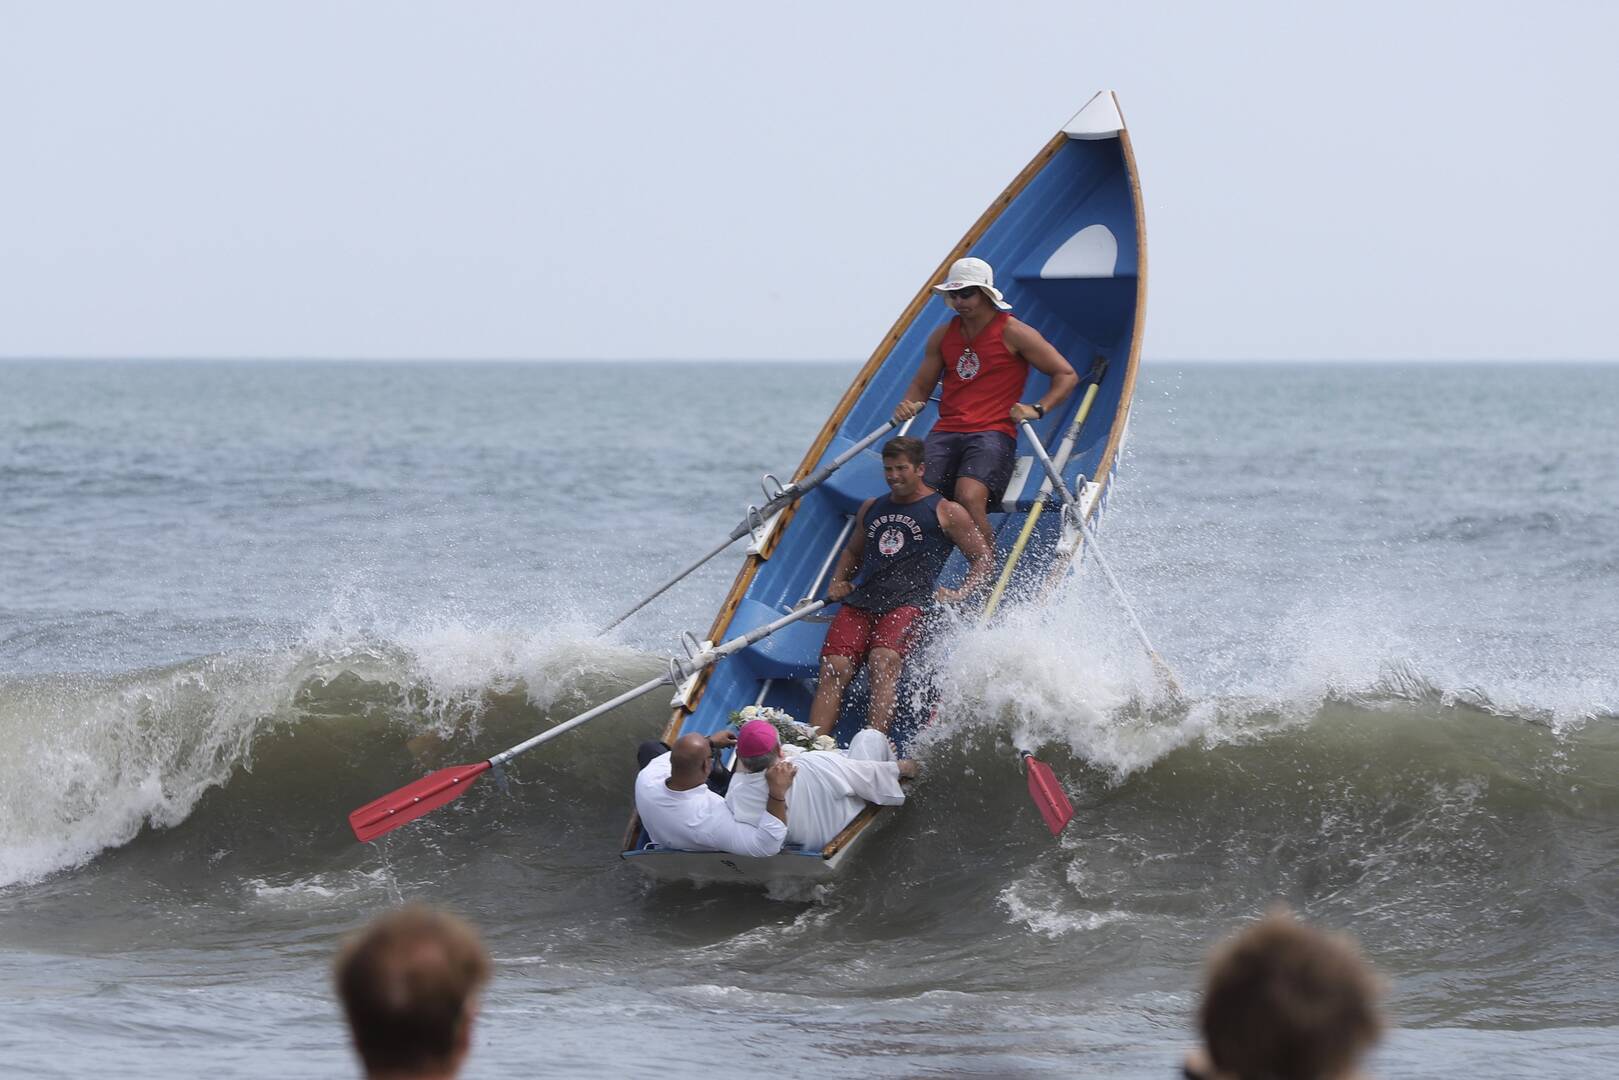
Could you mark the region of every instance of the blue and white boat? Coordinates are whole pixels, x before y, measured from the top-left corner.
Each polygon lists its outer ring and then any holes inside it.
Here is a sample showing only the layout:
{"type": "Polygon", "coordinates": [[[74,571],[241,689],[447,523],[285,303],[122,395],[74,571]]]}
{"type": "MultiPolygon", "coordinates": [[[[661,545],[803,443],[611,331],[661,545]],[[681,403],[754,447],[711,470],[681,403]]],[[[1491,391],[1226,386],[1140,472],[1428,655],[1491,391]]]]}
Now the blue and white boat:
{"type": "MultiPolygon", "coordinates": [[[[806,455],[796,477],[808,477],[844,456],[889,417],[921,361],[926,338],[951,314],[929,289],[958,257],[973,256],[988,261],[1015,314],[1043,334],[1082,376],[1079,389],[1034,426],[1076,500],[1070,511],[1043,513],[1018,543],[1037,504],[1057,508],[1051,483],[1026,436],[1020,435],[1017,470],[999,507],[992,507],[999,567],[1019,548],[1006,595],[1035,600],[1055,584],[1084,544],[1081,522],[1097,514],[1124,438],[1140,354],[1146,283],[1146,261],[1141,194],[1131,143],[1113,92],[1095,95],[1034,157],[926,279],[844,394],[806,455]]],[[[688,643],[692,654],[780,619],[807,598],[820,598],[864,499],[885,492],[878,444],[860,451],[801,497],[765,516],[754,514],[746,559],[704,642],[688,643]]],[[[725,729],[733,712],[751,704],[777,707],[802,720],[808,716],[827,624],[819,617],[797,621],[689,677],[678,687],[666,740],[688,732],[712,734],[725,729]]],[[[870,805],[822,851],[785,851],[769,859],[659,849],[633,819],[622,856],[659,879],[762,883],[830,878],[885,811],[870,805]]],[[[863,675],[847,695],[837,734],[843,745],[864,723],[863,675]]],[[[903,687],[892,731],[899,741],[922,720],[903,687]]],[[[932,403],[902,433],[924,437],[938,416],[932,403]]],[[[1043,394],[1048,379],[1032,369],[1024,402],[1043,394]]],[[[956,584],[966,571],[959,553],[943,573],[942,583],[956,584]]]]}

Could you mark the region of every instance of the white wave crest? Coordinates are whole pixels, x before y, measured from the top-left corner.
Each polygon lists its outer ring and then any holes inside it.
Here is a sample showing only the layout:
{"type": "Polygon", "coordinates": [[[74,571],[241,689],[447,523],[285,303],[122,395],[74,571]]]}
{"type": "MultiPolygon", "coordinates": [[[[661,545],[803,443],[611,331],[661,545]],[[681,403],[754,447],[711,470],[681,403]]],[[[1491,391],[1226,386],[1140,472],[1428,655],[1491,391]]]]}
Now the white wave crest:
{"type": "Polygon", "coordinates": [[[52,872],[83,864],[104,850],[128,843],[144,826],[170,827],[185,819],[205,791],[226,781],[233,770],[247,761],[254,736],[290,707],[294,683],[286,677],[294,664],[289,656],[250,661],[215,659],[118,680],[53,678],[8,684],[0,698],[0,731],[6,735],[11,752],[0,758],[0,887],[36,880],[52,872]]]}
{"type": "Polygon", "coordinates": [[[370,619],[356,619],[351,611],[335,610],[316,623],[295,647],[259,655],[214,657],[115,677],[62,676],[0,682],[0,732],[10,751],[0,758],[0,887],[33,881],[77,866],[133,840],[143,829],[172,827],[190,816],[204,792],[227,783],[236,769],[251,768],[253,743],[271,729],[298,724],[310,708],[359,713],[381,693],[390,715],[419,730],[445,736],[481,714],[490,696],[520,692],[541,711],[578,688],[582,680],[646,664],[643,654],[584,636],[575,625],[557,624],[542,630],[476,625],[450,618],[423,619],[378,638],[370,619]],[[371,697],[353,706],[331,688],[349,681],[371,697]],[[311,703],[309,688],[327,689],[311,703]]]}

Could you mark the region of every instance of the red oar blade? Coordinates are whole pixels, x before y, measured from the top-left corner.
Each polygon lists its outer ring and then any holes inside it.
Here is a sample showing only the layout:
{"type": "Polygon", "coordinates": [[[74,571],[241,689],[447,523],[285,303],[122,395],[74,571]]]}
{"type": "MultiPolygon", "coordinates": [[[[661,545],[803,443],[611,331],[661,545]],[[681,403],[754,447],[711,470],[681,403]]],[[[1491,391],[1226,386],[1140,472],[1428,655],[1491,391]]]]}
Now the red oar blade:
{"type": "Polygon", "coordinates": [[[465,792],[479,775],[490,768],[490,761],[474,764],[452,766],[438,771],[365,805],[349,815],[349,822],[358,840],[367,842],[397,827],[422,816],[452,801],[465,792]]]}
{"type": "Polygon", "coordinates": [[[1053,836],[1057,836],[1074,816],[1073,807],[1049,766],[1025,753],[1024,758],[1027,772],[1029,793],[1053,836]]]}

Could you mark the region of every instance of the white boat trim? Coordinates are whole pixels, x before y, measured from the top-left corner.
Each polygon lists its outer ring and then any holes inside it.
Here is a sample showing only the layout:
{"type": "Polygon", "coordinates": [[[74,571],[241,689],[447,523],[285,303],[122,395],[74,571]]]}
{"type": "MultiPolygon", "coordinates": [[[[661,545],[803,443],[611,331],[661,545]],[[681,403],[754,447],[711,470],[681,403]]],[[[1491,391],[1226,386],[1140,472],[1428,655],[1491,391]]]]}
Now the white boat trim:
{"type": "Polygon", "coordinates": [[[1126,128],[1113,91],[1105,90],[1099,92],[1063,126],[1062,132],[1071,138],[1093,140],[1117,137],[1126,128]]]}

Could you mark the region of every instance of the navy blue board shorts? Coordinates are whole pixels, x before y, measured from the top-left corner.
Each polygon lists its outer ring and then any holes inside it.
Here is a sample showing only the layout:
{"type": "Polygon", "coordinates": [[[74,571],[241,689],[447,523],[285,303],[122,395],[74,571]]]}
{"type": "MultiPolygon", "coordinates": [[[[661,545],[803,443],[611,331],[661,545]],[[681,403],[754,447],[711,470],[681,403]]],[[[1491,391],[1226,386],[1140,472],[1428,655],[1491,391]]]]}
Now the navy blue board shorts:
{"type": "Polygon", "coordinates": [[[963,433],[931,432],[925,440],[924,482],[954,501],[956,480],[961,477],[972,478],[984,484],[989,492],[989,503],[992,507],[1000,501],[1014,471],[1016,443],[1012,437],[997,431],[963,433]]]}

